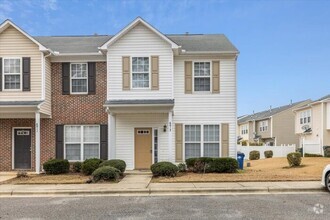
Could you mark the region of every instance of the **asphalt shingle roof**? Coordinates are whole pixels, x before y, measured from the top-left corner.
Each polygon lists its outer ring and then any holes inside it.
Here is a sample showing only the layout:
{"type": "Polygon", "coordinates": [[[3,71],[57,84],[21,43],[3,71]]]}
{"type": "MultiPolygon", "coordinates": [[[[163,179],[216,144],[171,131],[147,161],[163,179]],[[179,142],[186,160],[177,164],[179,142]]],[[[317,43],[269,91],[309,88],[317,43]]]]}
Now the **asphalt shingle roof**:
{"type": "Polygon", "coordinates": [[[42,103],[42,101],[0,101],[0,106],[31,106],[35,105],[36,106],[42,103]]]}
{"type": "Polygon", "coordinates": [[[149,99],[144,99],[142,100],[107,100],[105,104],[108,105],[130,105],[147,104],[145,105],[152,104],[167,104],[171,105],[174,104],[174,99],[155,99],[147,100],[149,99]]]}
{"type": "Polygon", "coordinates": [[[304,101],[302,101],[294,103],[287,105],[282,106],[274,108],[270,109],[272,110],[267,110],[259,112],[249,115],[244,116],[239,118],[238,120],[238,124],[241,124],[249,121],[266,119],[267,118],[281,112],[294,107],[297,105],[302,103],[306,101],[305,99],[304,101]]]}
{"type": "MultiPolygon", "coordinates": [[[[52,50],[62,53],[97,53],[100,46],[101,46],[113,37],[112,35],[92,35],[90,36],[42,36],[34,37],[39,43],[52,50]]],[[[234,45],[230,42],[226,36],[222,34],[213,34],[179,35],[172,34],[170,35],[164,35],[166,36],[184,49],[188,52],[238,52],[234,45]]]]}

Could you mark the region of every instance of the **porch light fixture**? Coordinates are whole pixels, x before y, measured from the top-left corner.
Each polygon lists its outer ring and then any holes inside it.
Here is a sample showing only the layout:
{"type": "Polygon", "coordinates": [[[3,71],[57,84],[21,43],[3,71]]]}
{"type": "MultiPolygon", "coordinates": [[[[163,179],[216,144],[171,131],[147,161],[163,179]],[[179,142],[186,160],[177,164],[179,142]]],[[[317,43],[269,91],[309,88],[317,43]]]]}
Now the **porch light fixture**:
{"type": "Polygon", "coordinates": [[[166,132],[167,131],[167,127],[166,123],[163,127],[163,131],[166,132]]]}

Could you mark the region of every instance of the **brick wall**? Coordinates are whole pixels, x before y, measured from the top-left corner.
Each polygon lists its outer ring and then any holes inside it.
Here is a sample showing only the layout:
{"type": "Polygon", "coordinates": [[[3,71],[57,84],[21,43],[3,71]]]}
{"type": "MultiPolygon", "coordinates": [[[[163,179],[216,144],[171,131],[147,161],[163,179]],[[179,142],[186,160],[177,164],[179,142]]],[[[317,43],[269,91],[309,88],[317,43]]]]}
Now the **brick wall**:
{"type": "MultiPolygon", "coordinates": [[[[106,100],[106,83],[107,79],[106,62],[96,62],[96,95],[62,95],[62,63],[52,63],[51,67],[52,93],[52,119],[41,119],[41,164],[51,158],[55,158],[55,125],[60,124],[107,124],[107,114],[103,105],[106,100]]],[[[35,144],[34,131],[34,119],[0,119],[0,171],[6,171],[11,170],[12,164],[12,127],[32,127],[32,169],[34,169],[35,156],[34,155],[35,144]]]]}

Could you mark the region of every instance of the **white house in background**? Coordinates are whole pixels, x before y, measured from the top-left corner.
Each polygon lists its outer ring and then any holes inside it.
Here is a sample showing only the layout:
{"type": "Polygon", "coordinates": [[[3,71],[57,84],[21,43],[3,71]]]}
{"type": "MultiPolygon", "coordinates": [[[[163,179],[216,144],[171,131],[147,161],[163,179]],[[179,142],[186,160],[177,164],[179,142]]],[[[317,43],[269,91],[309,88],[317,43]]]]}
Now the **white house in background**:
{"type": "Polygon", "coordinates": [[[236,157],[236,64],[238,51],[223,34],[207,35],[165,35],[139,17],[99,48],[107,57],[107,100],[105,106],[108,113],[109,135],[109,158],[118,158],[126,161],[128,169],[148,169],[153,162],[161,161],[182,162],[187,158],[204,156],[217,157],[236,157]]]}
{"type": "Polygon", "coordinates": [[[323,146],[330,146],[330,94],[315,101],[301,107],[294,109],[295,117],[295,132],[299,137],[299,146],[303,148],[304,153],[308,153],[323,154],[323,146]]]}

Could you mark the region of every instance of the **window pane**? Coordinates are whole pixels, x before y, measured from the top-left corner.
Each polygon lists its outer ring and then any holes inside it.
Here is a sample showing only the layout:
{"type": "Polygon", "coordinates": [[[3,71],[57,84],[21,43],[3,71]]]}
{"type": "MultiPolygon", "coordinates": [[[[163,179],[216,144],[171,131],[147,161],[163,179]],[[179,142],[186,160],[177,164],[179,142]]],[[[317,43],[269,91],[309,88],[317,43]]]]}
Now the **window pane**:
{"type": "Polygon", "coordinates": [[[100,139],[100,135],[99,126],[84,126],[84,142],[92,142],[99,143],[100,139]]]}
{"type": "Polygon", "coordinates": [[[200,136],[201,130],[200,125],[186,125],[185,128],[185,141],[188,142],[200,142],[201,140],[201,134],[200,136]]]}
{"type": "Polygon", "coordinates": [[[197,91],[210,91],[210,78],[195,78],[194,81],[194,90],[197,91]]]}
{"type": "Polygon", "coordinates": [[[80,160],[80,144],[66,144],[66,159],[69,160],[80,160]]]}
{"type": "Polygon", "coordinates": [[[74,93],[87,92],[87,79],[73,79],[72,82],[72,92],[74,93]]]}
{"type": "Polygon", "coordinates": [[[219,144],[217,143],[204,143],[204,157],[219,157],[219,144]]]}
{"type": "Polygon", "coordinates": [[[194,65],[194,76],[210,76],[210,62],[195,62],[194,65]]]}
{"type": "Polygon", "coordinates": [[[132,82],[133,88],[148,88],[149,86],[149,73],[133,73],[133,84],[132,82]]]}
{"type": "Polygon", "coordinates": [[[200,157],[200,144],[196,143],[186,143],[185,146],[185,159],[197,157],[200,157]]]}
{"type": "Polygon", "coordinates": [[[99,158],[99,144],[84,144],[84,160],[92,158],[99,158]]]}
{"type": "MultiPolygon", "coordinates": [[[[218,142],[219,140],[219,125],[205,125],[204,128],[204,141],[209,142],[218,142]]],[[[243,132],[245,132],[245,127],[243,127],[243,132]]]]}
{"type": "Polygon", "coordinates": [[[74,143],[80,143],[81,141],[81,127],[79,126],[65,126],[65,142],[74,143]]]}
{"type": "Polygon", "coordinates": [[[20,89],[20,75],[5,75],[4,84],[5,82],[5,89],[20,89]]]}

